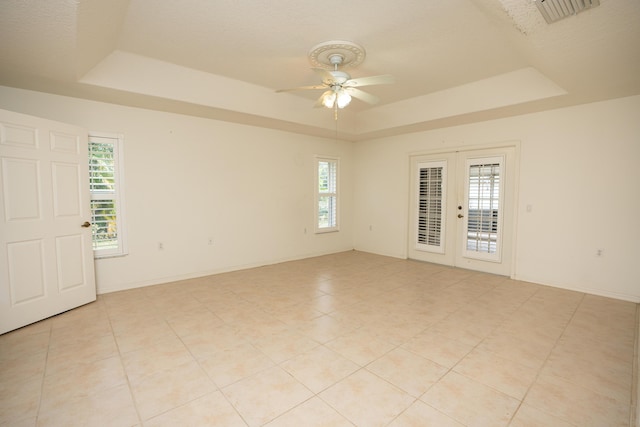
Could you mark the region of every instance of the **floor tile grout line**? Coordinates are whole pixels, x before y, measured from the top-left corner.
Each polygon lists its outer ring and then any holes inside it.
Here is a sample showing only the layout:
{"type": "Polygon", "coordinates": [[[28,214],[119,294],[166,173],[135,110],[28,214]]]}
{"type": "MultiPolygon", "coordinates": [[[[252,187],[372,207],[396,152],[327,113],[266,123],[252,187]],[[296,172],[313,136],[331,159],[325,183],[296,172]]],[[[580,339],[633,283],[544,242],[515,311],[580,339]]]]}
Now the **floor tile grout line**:
{"type": "MultiPolygon", "coordinates": [[[[559,343],[565,335],[567,330],[571,325],[573,320],[578,313],[584,301],[589,295],[585,293],[581,293],[582,296],[580,301],[577,305],[571,316],[567,321],[562,333],[560,335],[556,341],[553,348],[548,357],[545,361],[545,366],[548,361],[549,357],[551,357],[551,353],[557,348],[559,343]]],[[[554,375],[554,376],[563,380],[573,385],[582,389],[589,390],[595,393],[600,393],[600,392],[589,387],[587,387],[567,378],[554,375]]],[[[616,399],[613,400],[622,403],[616,399]]],[[[633,387],[633,380],[632,385],[633,387]]]]}
{"type": "MultiPolygon", "coordinates": [[[[490,388],[504,395],[519,401],[518,405],[514,410],[507,424],[508,425],[510,424],[520,409],[524,401],[524,396],[520,399],[511,396],[496,388],[474,379],[456,371],[455,368],[474,351],[479,348],[484,341],[494,332],[507,321],[507,316],[500,323],[493,327],[489,333],[473,347],[453,365],[451,366],[447,372],[442,378],[452,372],[461,375],[470,380],[490,388]]],[[[537,290],[518,306],[514,312],[528,302],[537,292],[537,290]]],[[[455,420],[463,424],[462,420],[455,420]]]]}
{"type": "MultiPolygon", "coordinates": [[[[224,398],[234,410],[249,427],[249,423],[236,407],[228,398],[223,389],[227,388],[247,379],[255,377],[263,373],[268,370],[278,368],[280,369],[298,383],[305,387],[313,395],[309,398],[304,401],[306,402],[317,395],[304,384],[294,377],[285,369],[281,365],[297,356],[293,356],[283,361],[277,362],[250,341],[245,338],[242,338],[245,343],[252,346],[257,351],[258,351],[270,360],[273,364],[272,366],[261,369],[247,376],[225,385],[221,387],[216,382],[206,371],[188,346],[176,332],[176,334],[183,344],[191,354],[193,358],[209,379],[216,387],[218,392],[222,394],[224,398]]],[[[284,412],[286,413],[305,402],[303,402],[284,412]]],[[[268,423],[285,414],[283,413],[276,416],[273,420],[269,420],[268,423]]],[[[324,345],[321,343],[317,343],[316,348],[324,345]]],[[[226,326],[231,326],[228,322],[223,321],[226,326]]],[[[266,314],[270,314],[263,311],[266,314]]],[[[215,315],[215,312],[211,312],[215,315]]]]}
{"type": "MultiPolygon", "coordinates": [[[[334,385],[329,386],[317,393],[312,390],[289,372],[285,369],[279,365],[275,365],[281,369],[290,377],[295,381],[300,384],[304,387],[311,393],[310,397],[288,409],[284,412],[276,416],[272,419],[263,424],[264,425],[272,422],[282,416],[292,411],[307,402],[315,398],[317,398],[324,402],[324,403],[342,416],[345,420],[349,420],[345,416],[340,413],[337,409],[332,407],[329,403],[325,401],[318,395],[329,388],[334,385]]],[[[341,378],[338,382],[342,380],[341,378]]]]}
{"type": "Polygon", "coordinates": [[[640,368],[639,361],[640,356],[638,352],[640,347],[640,304],[636,304],[634,324],[635,328],[634,339],[634,346],[632,370],[632,386],[630,402],[630,418],[629,423],[630,427],[636,427],[640,426],[640,421],[638,418],[639,414],[638,397],[639,392],[638,387],[639,387],[638,380],[640,377],[638,369],[640,368]]]}
{"type": "MultiPolygon", "coordinates": [[[[542,372],[547,364],[554,350],[557,346],[565,332],[567,327],[568,327],[583,301],[584,301],[586,294],[582,293],[579,304],[578,302],[571,316],[567,321],[563,329],[562,333],[559,334],[550,350],[549,351],[546,358],[537,371],[534,379],[529,386],[526,391],[517,410],[515,411],[513,416],[509,423],[510,425],[513,420],[517,411],[521,408],[530,392],[532,387],[534,386],[542,374],[542,372]]],[[[536,408],[536,409],[553,417],[561,419],[568,424],[573,424],[568,420],[560,418],[555,415],[548,412],[543,408],[536,408]]],[[[534,293],[531,298],[535,295],[534,293]]]]}
{"type": "MultiPolygon", "coordinates": [[[[510,425],[516,416],[518,412],[522,406],[530,390],[533,386],[537,380],[547,360],[556,344],[555,343],[549,351],[546,358],[542,365],[537,369],[535,377],[521,398],[516,398],[519,402],[507,424],[510,425]]],[[[454,365],[451,369],[452,370],[465,358],[473,351],[479,347],[489,336],[501,326],[505,324],[508,320],[506,317],[502,322],[493,329],[491,333],[484,338],[479,343],[454,365]]],[[[538,289],[534,292],[517,307],[512,313],[516,312],[521,308],[528,302],[531,301],[537,293],[541,291],[538,289]]],[[[560,339],[560,335],[556,340],[556,343],[560,339]]]]}
{"type": "Polygon", "coordinates": [[[50,355],[51,344],[53,333],[53,320],[49,326],[49,336],[47,346],[47,352],[45,358],[41,382],[40,390],[40,394],[38,399],[37,408],[35,412],[36,414],[36,426],[41,416],[42,400],[44,396],[45,386],[45,382],[47,375],[47,368],[50,355]]]}
{"type": "Polygon", "coordinates": [[[415,403],[418,399],[406,392],[396,385],[390,382],[374,373],[370,371],[364,366],[358,365],[360,368],[353,372],[346,377],[337,381],[316,394],[316,396],[320,399],[327,405],[342,416],[346,420],[351,423],[355,425],[346,415],[340,412],[339,408],[334,407],[331,403],[322,398],[321,394],[339,383],[361,371],[365,371],[372,375],[376,376],[376,377],[413,398],[414,398],[413,402],[407,407],[401,413],[405,411],[409,407],[415,403]]]}
{"type": "Polygon", "coordinates": [[[145,425],[144,424],[138,405],[135,393],[133,392],[133,388],[122,357],[123,355],[113,327],[111,315],[107,304],[105,304],[105,309],[107,313],[107,317],[109,321],[109,325],[112,335],[118,354],[119,361],[126,379],[127,383],[127,387],[131,397],[133,405],[135,409],[137,418],[141,426],[145,425]]]}
{"type": "MultiPolygon", "coordinates": [[[[427,403],[422,401],[421,397],[425,395],[428,391],[434,387],[446,376],[453,371],[453,368],[463,359],[476,348],[478,344],[461,357],[459,361],[451,367],[447,368],[434,361],[424,357],[409,350],[404,350],[422,358],[448,370],[425,391],[419,396],[413,396],[407,391],[367,368],[369,366],[387,355],[398,348],[403,349],[403,346],[409,341],[405,341],[404,343],[396,345],[395,347],[381,356],[361,367],[360,371],[363,369],[372,374],[408,395],[414,398],[413,402],[409,405],[395,417],[387,425],[391,424],[396,419],[399,417],[414,404],[419,401],[433,408],[432,406],[427,403]]],[[[434,409],[448,417],[462,424],[462,421],[452,417],[436,408],[434,409]]],[[[430,329],[433,324],[432,324],[413,336],[412,338],[430,329]]],[[[441,320],[445,319],[460,310],[455,310],[441,320]]],[[[452,286],[460,282],[456,282],[448,286],[452,286]]],[[[479,381],[473,380],[475,382],[479,381]]]]}
{"type": "MultiPolygon", "coordinates": [[[[206,373],[199,361],[192,352],[190,348],[184,343],[183,339],[171,325],[164,316],[162,319],[172,331],[176,338],[180,341],[191,356],[193,360],[208,378],[211,383],[215,386],[216,390],[196,397],[175,407],[166,410],[154,415],[150,418],[143,421],[138,408],[138,404],[130,382],[129,376],[124,365],[124,361],[122,361],[122,353],[120,353],[121,362],[123,365],[123,370],[127,376],[127,380],[137,413],[142,425],[146,422],[158,417],[177,408],[185,406],[207,395],[215,392],[219,392],[224,396],[225,400],[228,400],[220,388],[210,376],[206,373]]],[[[237,411],[237,410],[229,401],[229,403],[234,409],[238,415],[242,417],[237,411]]],[[[131,352],[137,351],[139,350],[131,350],[131,352]]]]}

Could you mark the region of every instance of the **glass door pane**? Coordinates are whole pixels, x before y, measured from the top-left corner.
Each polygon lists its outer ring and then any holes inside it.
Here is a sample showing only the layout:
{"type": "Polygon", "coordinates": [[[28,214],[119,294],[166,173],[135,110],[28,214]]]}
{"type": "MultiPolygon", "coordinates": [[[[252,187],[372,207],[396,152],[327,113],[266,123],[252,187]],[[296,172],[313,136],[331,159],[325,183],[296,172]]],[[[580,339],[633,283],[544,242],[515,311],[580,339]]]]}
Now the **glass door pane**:
{"type": "Polygon", "coordinates": [[[503,194],[502,185],[503,165],[504,161],[502,157],[491,157],[478,159],[467,159],[466,166],[465,195],[465,215],[467,219],[465,223],[463,251],[465,257],[490,261],[501,262],[501,242],[502,206],[503,194]]]}

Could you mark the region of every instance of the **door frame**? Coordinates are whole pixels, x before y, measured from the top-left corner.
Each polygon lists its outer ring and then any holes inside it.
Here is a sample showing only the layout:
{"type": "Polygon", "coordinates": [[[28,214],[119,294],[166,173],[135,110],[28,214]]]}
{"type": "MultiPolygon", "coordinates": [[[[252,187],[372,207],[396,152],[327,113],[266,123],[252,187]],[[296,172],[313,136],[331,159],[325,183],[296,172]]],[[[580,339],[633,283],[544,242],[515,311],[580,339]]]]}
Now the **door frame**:
{"type": "MultiPolygon", "coordinates": [[[[457,157],[459,153],[488,151],[487,156],[491,156],[490,152],[503,149],[513,149],[513,163],[508,166],[513,168],[513,183],[511,203],[504,206],[505,212],[508,209],[512,219],[512,223],[508,229],[511,236],[511,250],[501,255],[509,258],[509,271],[508,276],[512,279],[516,277],[517,228],[518,219],[520,169],[520,158],[521,140],[510,140],[505,141],[485,144],[458,146],[417,151],[408,153],[408,186],[409,192],[406,243],[407,259],[411,259],[411,253],[413,249],[414,221],[415,212],[413,212],[414,199],[415,195],[412,190],[414,189],[414,170],[413,165],[418,157],[424,157],[428,156],[434,158],[452,156],[457,157]]],[[[451,257],[451,262],[438,262],[436,256],[433,260],[425,261],[461,268],[472,268],[467,265],[457,265],[458,253],[458,241],[447,256],[451,257]]],[[[459,165],[455,164],[455,170],[450,169],[448,174],[458,174],[459,165]]],[[[455,187],[464,186],[464,183],[455,183],[455,187]]],[[[456,230],[456,240],[460,237],[456,230]]],[[[448,259],[443,255],[442,260],[448,259]]],[[[453,201],[448,201],[449,206],[453,201]]],[[[506,227],[503,231],[507,231],[506,227]]]]}

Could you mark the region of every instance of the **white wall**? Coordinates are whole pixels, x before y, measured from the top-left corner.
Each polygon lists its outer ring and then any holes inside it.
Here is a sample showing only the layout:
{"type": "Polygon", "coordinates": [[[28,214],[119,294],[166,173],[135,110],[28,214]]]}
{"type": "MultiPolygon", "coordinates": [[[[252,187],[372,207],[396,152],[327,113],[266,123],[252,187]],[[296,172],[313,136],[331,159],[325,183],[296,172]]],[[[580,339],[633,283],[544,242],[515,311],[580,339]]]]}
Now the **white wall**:
{"type": "Polygon", "coordinates": [[[350,249],[356,249],[403,258],[407,255],[408,223],[409,153],[450,147],[483,145],[505,141],[520,141],[521,147],[515,278],[640,302],[640,274],[635,266],[640,260],[640,174],[640,96],[486,122],[362,142],[354,144],[241,125],[0,87],[0,108],[80,125],[90,130],[124,133],[129,256],[96,261],[96,270],[99,293],[350,249]],[[340,156],[342,176],[342,231],[325,235],[313,235],[313,154],[340,156]],[[604,249],[603,257],[595,257],[596,249],[604,249]],[[214,246],[208,246],[208,237],[214,237],[214,246]],[[157,242],[163,242],[165,249],[159,252],[157,242]]]}
{"type": "Polygon", "coordinates": [[[352,249],[352,195],[353,143],[345,142],[179,115],[120,106],[9,88],[0,87],[0,108],[78,125],[93,131],[124,133],[125,184],[129,256],[96,260],[96,276],[99,293],[157,283],[352,249]],[[314,158],[315,154],[336,156],[341,160],[342,181],[341,232],[314,235],[314,158]],[[158,250],[158,242],[163,242],[164,250],[158,250]],[[208,245],[209,236],[214,239],[214,245],[208,245]]]}
{"type": "Polygon", "coordinates": [[[356,143],[354,243],[355,249],[406,258],[408,234],[408,211],[409,153],[451,147],[481,145],[507,141],[520,141],[521,147],[515,278],[640,302],[640,219],[640,96],[626,98],[510,118],[356,143]],[[604,249],[601,257],[596,256],[596,249],[604,249]],[[532,212],[526,212],[526,205],[532,205],[532,212]]]}

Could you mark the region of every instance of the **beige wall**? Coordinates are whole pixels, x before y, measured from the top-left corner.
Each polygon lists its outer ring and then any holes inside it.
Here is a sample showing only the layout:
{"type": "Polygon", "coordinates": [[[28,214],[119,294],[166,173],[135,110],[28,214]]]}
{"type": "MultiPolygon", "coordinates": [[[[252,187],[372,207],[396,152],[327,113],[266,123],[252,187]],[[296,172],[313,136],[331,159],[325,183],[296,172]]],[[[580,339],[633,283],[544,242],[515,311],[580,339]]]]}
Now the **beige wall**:
{"type": "Polygon", "coordinates": [[[640,221],[635,219],[640,206],[640,96],[534,114],[383,139],[351,143],[222,122],[0,87],[0,108],[75,124],[96,131],[124,133],[125,137],[125,163],[129,256],[96,261],[98,291],[104,292],[351,249],[406,258],[408,237],[409,153],[450,147],[483,145],[507,141],[520,141],[518,213],[514,270],[515,278],[640,302],[640,277],[636,265],[640,259],[640,221]],[[319,154],[341,157],[342,231],[324,235],[313,235],[313,156],[319,154]],[[596,257],[596,249],[604,249],[603,256],[596,257]],[[207,245],[209,237],[214,238],[214,246],[207,245]],[[163,242],[165,250],[158,250],[158,242],[163,242]]]}
{"type": "Polygon", "coordinates": [[[640,273],[637,267],[640,260],[640,223],[637,219],[640,201],[640,96],[474,124],[356,143],[354,245],[356,249],[400,257],[406,257],[408,244],[408,208],[409,154],[415,152],[516,141],[521,145],[514,274],[519,279],[640,302],[640,273]],[[597,249],[604,249],[601,257],[596,256],[597,249]],[[531,212],[526,211],[526,205],[531,205],[531,212]]]}
{"type": "Polygon", "coordinates": [[[0,108],[78,125],[94,131],[124,133],[126,200],[129,256],[96,260],[96,276],[99,293],[156,283],[353,249],[351,193],[352,195],[353,145],[349,142],[337,141],[204,119],[113,105],[0,87],[0,108]],[[342,173],[341,232],[314,235],[314,158],[316,154],[340,157],[342,173]],[[158,242],[163,242],[164,250],[158,250],[158,242]],[[207,243],[210,236],[215,240],[212,246],[207,243]]]}

